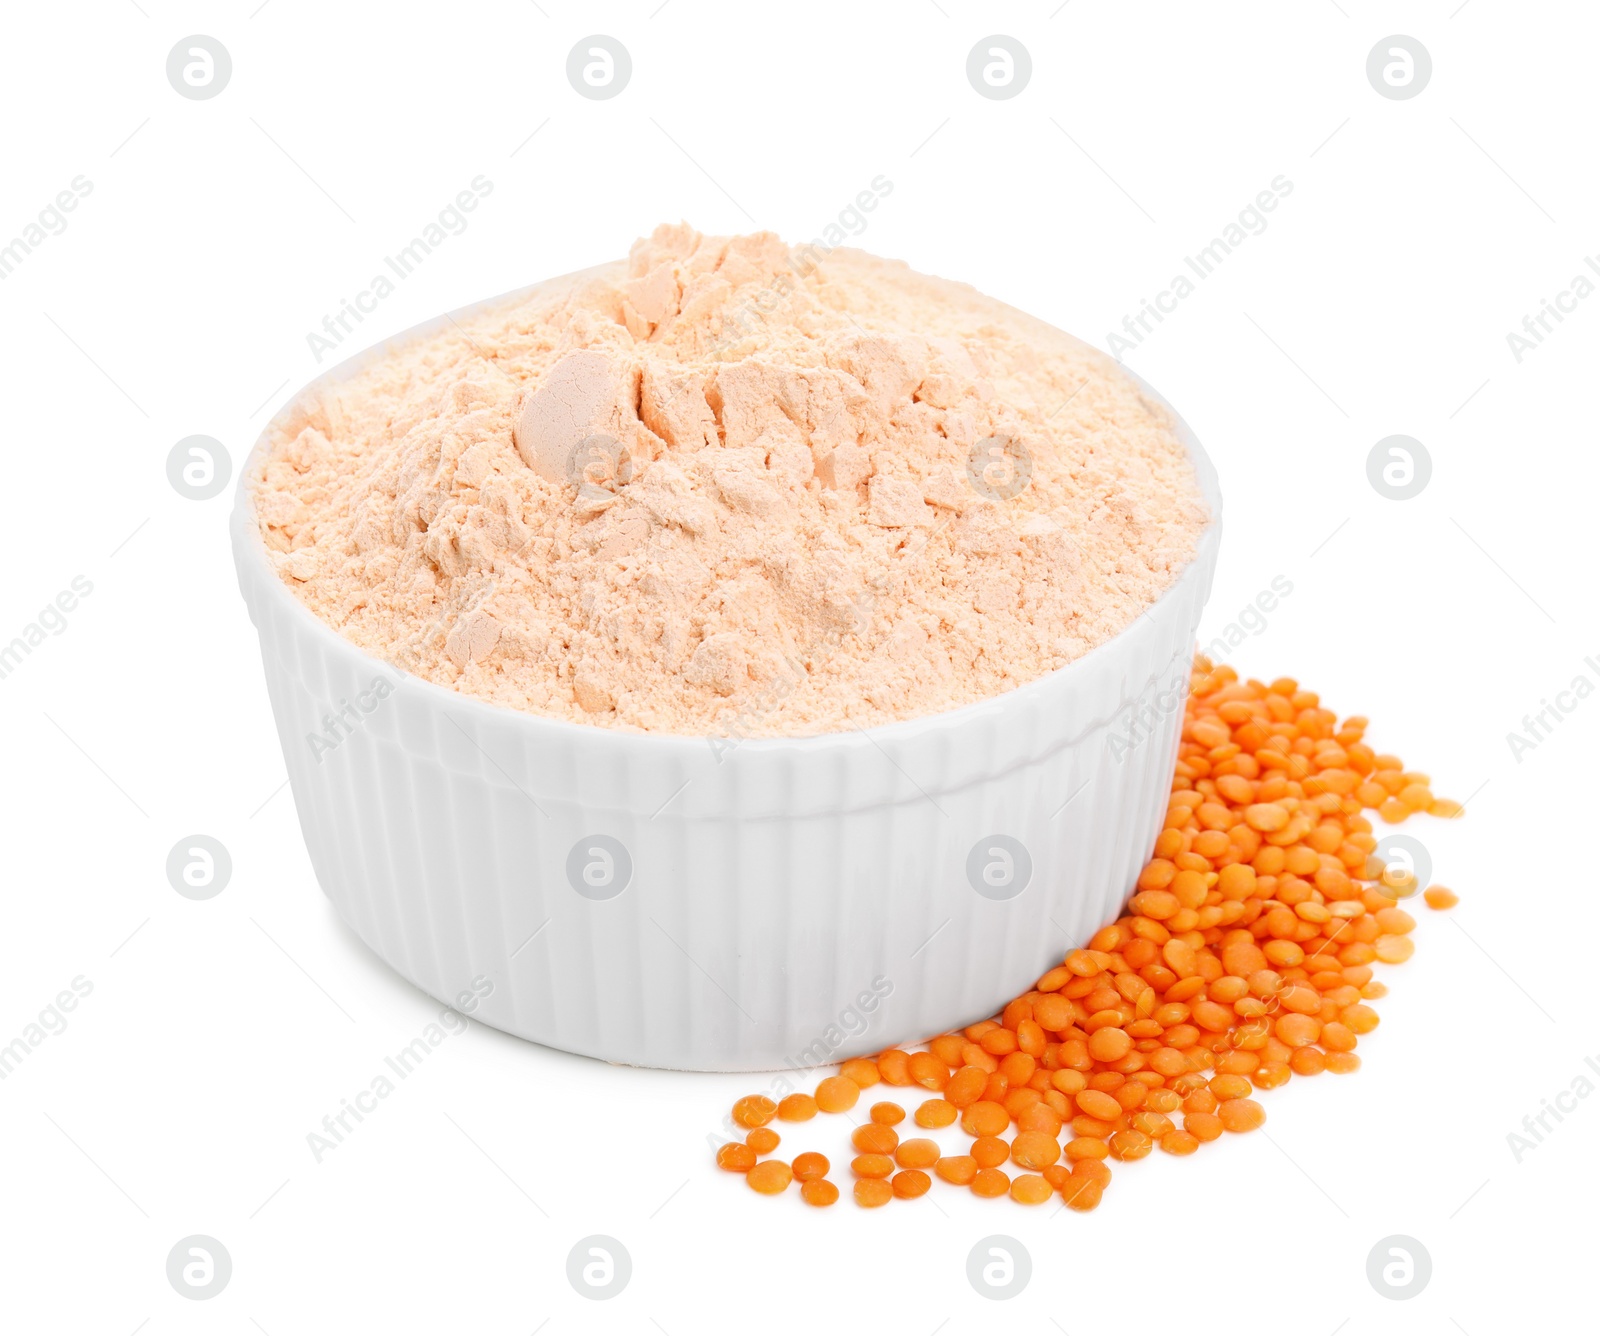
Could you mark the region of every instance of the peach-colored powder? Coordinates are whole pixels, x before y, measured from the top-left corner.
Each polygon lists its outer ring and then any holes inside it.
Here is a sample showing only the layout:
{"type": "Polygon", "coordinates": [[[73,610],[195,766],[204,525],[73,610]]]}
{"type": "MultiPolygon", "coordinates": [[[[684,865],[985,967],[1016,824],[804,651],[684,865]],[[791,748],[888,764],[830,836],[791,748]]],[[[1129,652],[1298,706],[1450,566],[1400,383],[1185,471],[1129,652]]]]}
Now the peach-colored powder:
{"type": "Polygon", "coordinates": [[[401,346],[339,383],[310,392],[281,417],[254,481],[262,534],[279,573],[307,608],[356,644],[405,670],[477,697],[564,720],[673,733],[800,736],[905,719],[988,699],[1065,665],[1130,624],[1192,556],[1208,517],[1188,459],[1165,414],[1102,353],[973,290],[855,251],[790,250],[771,234],[714,239],[682,225],[661,227],[623,262],[545,286],[401,346]]]}

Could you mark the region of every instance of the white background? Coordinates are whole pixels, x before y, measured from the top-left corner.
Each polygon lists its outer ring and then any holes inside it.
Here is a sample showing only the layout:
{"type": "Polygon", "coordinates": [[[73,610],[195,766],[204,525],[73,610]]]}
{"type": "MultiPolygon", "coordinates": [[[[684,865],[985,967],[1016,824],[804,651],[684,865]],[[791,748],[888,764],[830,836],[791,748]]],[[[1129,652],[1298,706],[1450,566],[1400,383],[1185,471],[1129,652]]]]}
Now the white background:
{"type": "Polygon", "coordinates": [[[0,9],[0,245],[81,173],[93,193],[0,284],[6,479],[0,641],[82,574],[94,591],[0,686],[7,872],[0,908],[0,1045],[13,1039],[80,974],[94,991],[0,1083],[0,1327],[21,1332],[792,1332],[855,1313],[905,1332],[1096,1331],[1129,1319],[1218,1333],[1290,1319],[1304,1333],[1493,1333],[1593,1321],[1591,1186],[1600,1163],[1600,1099],[1588,1099],[1518,1164],[1506,1137],[1600,1053],[1592,996],[1593,752],[1600,700],[1589,699],[1518,763],[1505,735],[1600,656],[1592,572],[1598,300],[1584,303],[1519,365],[1505,338],[1600,247],[1593,149],[1600,28],[1590,6],[1483,0],[983,4],[910,0],[792,5],[475,0],[449,5],[84,0],[0,9]],[[305,1138],[438,1013],[343,929],[310,874],[224,536],[231,495],[193,503],[167,484],[166,452],[189,433],[215,435],[239,461],[270,414],[318,370],[305,337],[480,172],[494,192],[338,355],[466,302],[614,257],[661,220],[811,238],[879,173],[895,184],[857,244],[988,291],[1100,344],[1278,174],[1294,189],[1255,235],[1126,360],[1183,411],[1215,458],[1228,502],[1222,560],[1203,639],[1281,573],[1295,592],[1234,658],[1246,674],[1295,674],[1470,808],[1461,823],[1413,822],[1462,906],[1424,919],[1354,1077],[1301,1079],[1265,1096],[1267,1132],[1123,1168],[1093,1215],[980,1200],[950,1188],[870,1214],[850,1204],[845,1119],[789,1130],[785,1150],[824,1149],[847,1198],[828,1213],[757,1196],[711,1167],[705,1137],[754,1079],[630,1071],[541,1049],[473,1024],[318,1165],[305,1138]],[[615,35],[633,56],[632,83],[612,101],[583,100],[565,79],[566,52],[591,32],[615,35]],[[213,101],[185,101],[165,79],[167,51],[190,33],[214,35],[232,53],[232,83],[213,101]],[[614,1301],[586,1302],[565,1280],[567,1250],[592,1232],[624,1241],[634,1278],[614,1301]],[[1035,1264],[1023,1295],[994,1305],[967,1283],[967,1252],[991,1232],[1021,1239],[1035,1264]],[[198,831],[227,845],[234,875],[215,900],[180,899],[163,872],[169,848],[198,831]],[[1013,101],[981,99],[964,76],[968,50],[995,31],[1027,45],[1033,80],[1013,101]],[[235,1269],[219,1297],[193,1303],[167,1284],[167,1251],[193,1232],[223,1240],[235,1269]],[[1434,476],[1415,500],[1384,500],[1366,481],[1367,451],[1392,432],[1425,442],[1434,476]],[[1400,32],[1432,52],[1432,82],[1412,101],[1382,99],[1364,74],[1369,49],[1400,32]],[[1391,1233],[1419,1238],[1434,1259],[1427,1290],[1395,1303],[1367,1283],[1367,1252],[1391,1233]]]}

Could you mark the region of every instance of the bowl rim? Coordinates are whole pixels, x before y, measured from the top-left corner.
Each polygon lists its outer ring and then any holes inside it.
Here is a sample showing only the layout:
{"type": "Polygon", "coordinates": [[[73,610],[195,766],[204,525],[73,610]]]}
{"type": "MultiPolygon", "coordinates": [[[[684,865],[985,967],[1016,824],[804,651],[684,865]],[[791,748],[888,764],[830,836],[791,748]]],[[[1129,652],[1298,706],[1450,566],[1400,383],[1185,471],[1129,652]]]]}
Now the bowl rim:
{"type": "Polygon", "coordinates": [[[1175,572],[1163,592],[1124,628],[1073,661],[1000,694],[949,709],[880,724],[814,734],[749,737],[736,734],[678,733],[605,727],[546,716],[445,687],[375,655],[326,623],[292,593],[271,564],[256,516],[253,480],[277,424],[311,391],[349,377],[403,345],[438,332],[462,318],[530,297],[542,289],[582,281],[616,267],[612,261],[527,285],[444,312],[382,339],[323,371],[291,393],[265,425],[240,466],[229,524],[238,579],[255,591],[265,590],[273,608],[337,655],[365,661],[376,672],[390,671],[419,692],[419,701],[441,711],[447,707],[485,725],[527,730],[527,741],[536,744],[542,731],[553,741],[647,748],[662,756],[698,750],[721,739],[752,756],[823,752],[906,742],[927,733],[961,730],[980,720],[1021,709],[1040,694],[1068,689],[1074,676],[1087,679],[1109,659],[1156,607],[1181,594],[1186,583],[1221,539],[1223,500],[1215,467],[1191,427],[1163,395],[1125,364],[1094,348],[1170,416],[1173,431],[1186,450],[1211,517],[1197,536],[1194,555],[1175,572]]]}

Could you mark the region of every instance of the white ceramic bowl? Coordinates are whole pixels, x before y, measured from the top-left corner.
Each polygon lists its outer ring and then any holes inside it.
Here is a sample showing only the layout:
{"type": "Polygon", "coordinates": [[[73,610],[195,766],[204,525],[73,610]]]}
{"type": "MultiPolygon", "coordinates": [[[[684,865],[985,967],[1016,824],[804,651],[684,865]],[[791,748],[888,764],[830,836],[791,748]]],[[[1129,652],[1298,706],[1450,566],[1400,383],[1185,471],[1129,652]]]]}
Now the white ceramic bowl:
{"type": "MultiPolygon", "coordinates": [[[[266,678],[307,849],[321,886],[353,930],[400,974],[443,1002],[476,995],[475,1017],[528,1040],[612,1061],[685,1070],[805,1069],[927,1037],[989,1015],[1120,910],[1160,828],[1178,740],[1196,628],[1214,574],[1222,503],[1213,467],[1185,424],[1178,423],[1214,517],[1193,560],[1144,616],[1078,661],[1008,694],[946,713],[847,734],[739,741],[623,732],[544,718],[483,702],[406,674],[341,637],[300,603],[270,566],[249,489],[268,439],[265,432],[242,471],[231,531],[241,589],[260,637],[266,678]]],[[[339,379],[396,344],[444,326],[443,316],[331,370],[314,384],[339,379]]]]}

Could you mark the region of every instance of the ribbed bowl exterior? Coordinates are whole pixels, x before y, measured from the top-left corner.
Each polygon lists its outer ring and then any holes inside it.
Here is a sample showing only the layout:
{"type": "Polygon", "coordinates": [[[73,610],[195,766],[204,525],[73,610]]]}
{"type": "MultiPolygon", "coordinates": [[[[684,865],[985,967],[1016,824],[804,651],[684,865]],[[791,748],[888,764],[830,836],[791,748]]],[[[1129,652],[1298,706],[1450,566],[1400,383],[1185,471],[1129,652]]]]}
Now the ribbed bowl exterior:
{"type": "Polygon", "coordinates": [[[480,702],[408,675],[346,641],[301,605],[272,570],[256,522],[249,483],[267,435],[244,469],[231,529],[240,586],[261,641],[266,680],[309,857],[322,888],[354,931],[400,974],[443,1002],[492,983],[473,1016],[524,1039],[616,1062],[688,1070],[805,1069],[927,1037],[990,1014],[1119,911],[1160,828],[1176,750],[1196,629],[1212,580],[1220,534],[1220,497],[1210,461],[1180,422],[1214,516],[1193,560],[1158,601],[1125,631],[1068,667],[986,703],[890,726],[811,738],[741,740],[634,734],[557,721],[480,702]]]}

